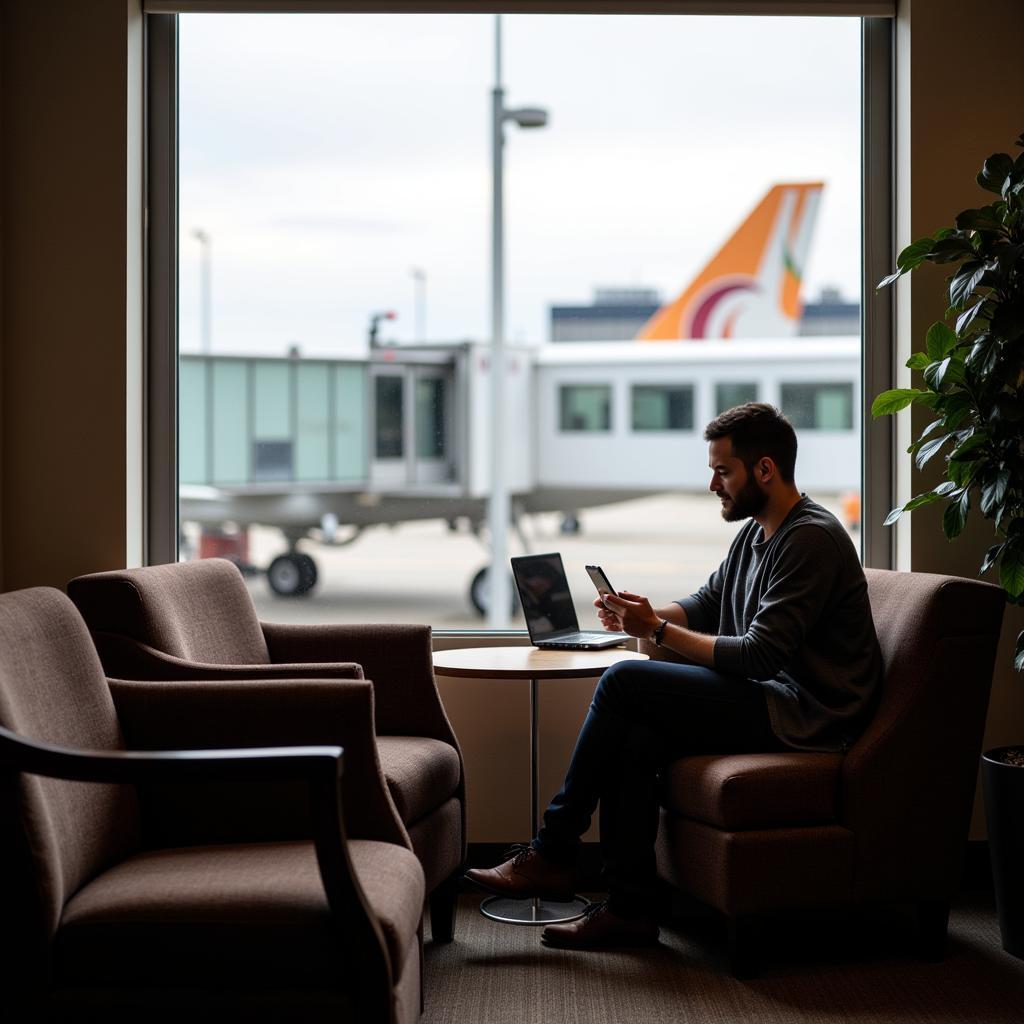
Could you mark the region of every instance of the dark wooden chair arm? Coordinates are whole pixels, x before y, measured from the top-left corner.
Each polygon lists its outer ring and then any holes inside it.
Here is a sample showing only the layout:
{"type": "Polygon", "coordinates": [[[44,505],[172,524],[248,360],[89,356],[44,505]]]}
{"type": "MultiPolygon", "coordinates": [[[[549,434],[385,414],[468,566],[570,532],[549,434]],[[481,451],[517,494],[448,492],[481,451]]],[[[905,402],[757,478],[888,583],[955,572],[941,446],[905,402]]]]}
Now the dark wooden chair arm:
{"type": "Polygon", "coordinates": [[[320,785],[330,778],[335,789],[340,785],[342,748],[337,746],[307,746],[229,749],[147,751],[80,751],[26,738],[0,727],[0,764],[17,771],[75,781],[133,784],[149,782],[186,781],[224,781],[301,780],[320,785]]]}

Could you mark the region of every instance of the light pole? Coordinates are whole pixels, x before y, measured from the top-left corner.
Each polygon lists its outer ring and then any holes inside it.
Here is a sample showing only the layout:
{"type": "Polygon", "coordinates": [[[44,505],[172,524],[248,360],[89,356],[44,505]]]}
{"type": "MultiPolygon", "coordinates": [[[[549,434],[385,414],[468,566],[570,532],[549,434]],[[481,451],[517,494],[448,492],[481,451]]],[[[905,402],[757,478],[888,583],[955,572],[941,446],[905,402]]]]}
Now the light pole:
{"type": "Polygon", "coordinates": [[[414,281],[414,318],[416,341],[423,343],[426,339],[426,282],[427,276],[425,270],[419,267],[414,267],[409,271],[414,281]]]}
{"type": "Polygon", "coordinates": [[[200,350],[205,355],[210,355],[212,351],[212,280],[211,257],[212,243],[211,236],[203,228],[192,229],[191,235],[200,243],[200,350]]]}
{"type": "Polygon", "coordinates": [[[503,165],[504,123],[509,120],[522,128],[540,128],[547,124],[547,112],[539,108],[509,109],[505,107],[502,75],[501,14],[495,16],[495,84],[492,94],[492,273],[491,306],[491,485],[488,503],[488,524],[491,542],[491,563],[488,575],[488,626],[492,629],[507,628],[511,596],[508,569],[508,549],[507,538],[510,521],[510,496],[505,467],[505,447],[506,443],[504,279],[503,196],[503,165]]]}

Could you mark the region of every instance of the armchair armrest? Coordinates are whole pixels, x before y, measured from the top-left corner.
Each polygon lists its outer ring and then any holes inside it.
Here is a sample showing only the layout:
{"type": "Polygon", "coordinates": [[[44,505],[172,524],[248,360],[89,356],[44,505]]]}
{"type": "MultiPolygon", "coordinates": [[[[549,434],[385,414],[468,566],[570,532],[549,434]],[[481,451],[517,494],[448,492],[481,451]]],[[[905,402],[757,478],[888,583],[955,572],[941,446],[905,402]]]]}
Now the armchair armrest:
{"type": "Polygon", "coordinates": [[[431,629],[425,625],[383,624],[317,624],[313,625],[261,623],[272,661],[317,663],[340,658],[350,659],[360,664],[367,678],[373,680],[378,731],[382,734],[429,736],[459,747],[437,691],[432,664],[431,629]]]}
{"type": "Polygon", "coordinates": [[[232,680],[307,678],[363,679],[363,668],[354,661],[334,662],[309,662],[231,665],[196,662],[172,656],[132,638],[120,634],[97,632],[92,635],[104,666],[109,669],[116,666],[116,674],[123,677],[146,680],[232,680]]]}
{"type": "MultiPolygon", "coordinates": [[[[389,793],[378,758],[374,724],[374,695],[371,683],[364,680],[295,679],[147,681],[107,680],[127,744],[136,750],[201,749],[227,743],[235,747],[256,748],[285,744],[341,745],[345,748],[344,804],[347,831],[352,837],[377,839],[409,847],[409,839],[389,793]]],[[[204,835],[233,834],[234,827],[251,828],[254,820],[273,834],[308,830],[308,808],[292,786],[272,785],[258,790],[254,787],[223,789],[216,786],[159,788],[149,794],[161,803],[159,816],[148,816],[160,831],[202,830],[204,835]]]]}
{"type": "Polygon", "coordinates": [[[237,749],[142,751],[89,751],[77,750],[19,736],[0,726],[0,764],[17,771],[74,781],[126,784],[137,784],[156,781],[255,781],[268,779],[301,780],[321,785],[329,778],[341,778],[342,748],[337,746],[301,746],[237,749]]]}

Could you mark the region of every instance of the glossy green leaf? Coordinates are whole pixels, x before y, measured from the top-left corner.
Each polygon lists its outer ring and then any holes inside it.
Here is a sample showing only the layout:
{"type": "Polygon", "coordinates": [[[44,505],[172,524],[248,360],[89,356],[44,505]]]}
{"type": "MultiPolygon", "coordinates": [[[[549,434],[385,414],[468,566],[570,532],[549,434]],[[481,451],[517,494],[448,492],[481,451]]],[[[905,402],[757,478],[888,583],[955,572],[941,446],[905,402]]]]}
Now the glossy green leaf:
{"type": "Polygon", "coordinates": [[[969,462],[978,460],[985,454],[983,450],[989,439],[987,433],[980,431],[966,438],[950,455],[950,462],[969,462]]]}
{"type": "Polygon", "coordinates": [[[915,464],[919,470],[948,442],[952,434],[947,434],[937,438],[933,439],[923,444],[918,450],[915,459],[915,464]]]}
{"type": "Polygon", "coordinates": [[[984,575],[996,562],[1004,547],[1003,542],[990,547],[984,559],[979,571],[979,575],[984,575]]]}
{"type": "Polygon", "coordinates": [[[1000,568],[1000,584],[1011,598],[1015,600],[1024,592],[1024,562],[1018,549],[1008,544],[1003,553],[1000,568]]]}
{"type": "Polygon", "coordinates": [[[931,360],[939,361],[945,358],[957,345],[957,335],[945,324],[939,321],[932,324],[926,335],[926,351],[931,360]]]}
{"type": "Polygon", "coordinates": [[[906,367],[915,370],[922,370],[930,364],[931,360],[927,354],[923,352],[915,352],[906,362],[906,367]]]}
{"type": "Polygon", "coordinates": [[[979,301],[974,305],[970,307],[958,316],[955,329],[957,335],[960,336],[964,335],[976,321],[984,309],[987,301],[983,299],[979,301]]]}
{"type": "Polygon", "coordinates": [[[922,263],[934,247],[936,243],[934,239],[926,236],[910,244],[901,251],[897,259],[897,267],[899,271],[905,272],[913,269],[922,263]]]}
{"type": "Polygon", "coordinates": [[[997,338],[990,334],[982,334],[977,337],[966,360],[967,365],[983,375],[990,372],[995,360],[998,356],[999,347],[997,338]]]}
{"type": "Polygon", "coordinates": [[[976,179],[978,184],[988,191],[998,194],[1002,194],[1003,187],[1013,168],[1013,161],[1006,153],[997,153],[986,159],[976,179]]]}
{"type": "Polygon", "coordinates": [[[928,393],[917,389],[892,389],[877,396],[874,400],[871,408],[872,416],[876,418],[897,413],[928,393]]]}
{"type": "MultiPolygon", "coordinates": [[[[994,204],[980,209],[967,209],[956,216],[956,227],[963,230],[972,230],[999,233],[1004,230],[1003,220],[994,204]]],[[[967,242],[968,256],[973,249],[967,242]]]]}
{"type": "Polygon", "coordinates": [[[981,494],[980,509],[983,515],[990,516],[994,510],[1003,504],[1009,483],[1009,472],[1003,468],[996,476],[982,487],[981,494]]]}
{"type": "Polygon", "coordinates": [[[1014,658],[1014,666],[1016,671],[1020,672],[1024,671],[1024,631],[1017,636],[1014,658]]]}
{"type": "Polygon", "coordinates": [[[959,487],[966,487],[970,485],[977,471],[978,466],[977,462],[950,461],[947,465],[947,474],[950,480],[954,481],[959,487]]]}
{"type": "Polygon", "coordinates": [[[911,512],[918,508],[932,503],[940,499],[943,496],[934,490],[931,490],[920,494],[909,500],[903,507],[904,511],[911,512]]]}
{"type": "Polygon", "coordinates": [[[891,510],[883,522],[883,526],[891,526],[899,519],[905,509],[901,506],[891,510]]]}
{"type": "Polygon", "coordinates": [[[931,363],[924,371],[924,378],[929,387],[936,391],[941,390],[943,380],[952,360],[948,357],[939,361],[931,363]]]}
{"type": "Polygon", "coordinates": [[[951,501],[944,512],[942,526],[947,539],[954,539],[962,532],[966,523],[970,505],[970,491],[965,489],[956,499],[951,501]]]}
{"type": "Polygon", "coordinates": [[[949,290],[950,303],[953,308],[959,309],[973,294],[989,267],[987,263],[973,260],[962,265],[961,269],[956,273],[950,283],[949,290]]]}

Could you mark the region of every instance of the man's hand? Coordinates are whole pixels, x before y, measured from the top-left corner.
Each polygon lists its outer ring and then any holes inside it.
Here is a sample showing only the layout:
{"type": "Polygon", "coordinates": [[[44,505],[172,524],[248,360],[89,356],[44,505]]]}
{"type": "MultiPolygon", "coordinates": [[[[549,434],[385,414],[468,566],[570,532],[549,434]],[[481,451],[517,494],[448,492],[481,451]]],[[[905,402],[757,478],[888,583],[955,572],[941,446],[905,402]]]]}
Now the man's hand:
{"type": "MultiPolygon", "coordinates": [[[[613,613],[618,623],[618,629],[638,638],[649,638],[661,621],[661,617],[655,612],[647,598],[621,589],[616,596],[610,594],[605,597],[609,612],[613,613]]],[[[602,616],[602,624],[606,620],[602,616]]]]}
{"type": "Polygon", "coordinates": [[[603,628],[608,631],[615,632],[619,632],[623,631],[621,620],[617,614],[606,606],[602,597],[594,598],[593,605],[597,610],[599,619],[603,628]]]}

